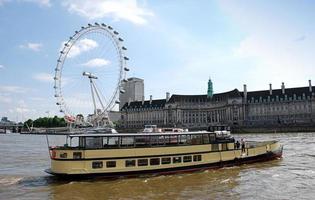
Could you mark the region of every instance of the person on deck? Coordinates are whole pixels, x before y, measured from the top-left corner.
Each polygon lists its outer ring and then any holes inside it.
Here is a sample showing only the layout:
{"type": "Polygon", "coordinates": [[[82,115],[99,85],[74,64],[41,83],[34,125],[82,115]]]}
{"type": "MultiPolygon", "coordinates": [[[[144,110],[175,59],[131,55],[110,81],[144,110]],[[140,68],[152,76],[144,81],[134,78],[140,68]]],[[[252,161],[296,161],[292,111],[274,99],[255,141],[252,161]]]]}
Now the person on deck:
{"type": "Polygon", "coordinates": [[[245,142],[243,138],[241,140],[241,148],[242,152],[245,152],[245,142]]]}
{"type": "Polygon", "coordinates": [[[236,145],[236,149],[239,149],[240,147],[240,143],[237,139],[236,145]]]}

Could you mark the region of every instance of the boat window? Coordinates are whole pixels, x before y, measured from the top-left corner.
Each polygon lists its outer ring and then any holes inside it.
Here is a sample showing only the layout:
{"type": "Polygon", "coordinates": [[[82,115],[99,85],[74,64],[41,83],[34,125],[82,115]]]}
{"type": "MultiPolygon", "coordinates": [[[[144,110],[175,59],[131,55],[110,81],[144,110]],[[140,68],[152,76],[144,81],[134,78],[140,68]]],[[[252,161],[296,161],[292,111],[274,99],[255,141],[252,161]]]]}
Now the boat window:
{"type": "Polygon", "coordinates": [[[209,138],[210,142],[214,142],[215,140],[215,134],[209,134],[209,138]]]}
{"type": "Polygon", "coordinates": [[[102,137],[86,137],[85,140],[85,148],[102,148],[102,137]]]}
{"type": "Polygon", "coordinates": [[[106,164],[107,169],[108,168],[112,168],[116,167],[116,161],[107,161],[106,164]]]}
{"type": "MultiPolygon", "coordinates": [[[[178,143],[183,144],[187,144],[188,139],[188,135],[180,135],[180,139],[179,140],[180,142],[178,143]]],[[[189,136],[190,136],[190,135],[189,134],[189,136]]]]}
{"type": "Polygon", "coordinates": [[[203,143],[205,144],[209,144],[209,135],[207,134],[203,134],[203,143]]]}
{"type": "Polygon", "coordinates": [[[148,146],[147,145],[149,144],[149,137],[143,136],[136,136],[135,139],[135,143],[136,147],[148,146]]]}
{"type": "Polygon", "coordinates": [[[138,159],[138,166],[147,166],[148,164],[148,159],[138,159]]]}
{"type": "Polygon", "coordinates": [[[119,144],[119,137],[108,137],[108,147],[117,147],[119,144]]]}
{"type": "Polygon", "coordinates": [[[171,162],[171,158],[169,157],[162,157],[161,159],[161,163],[164,164],[170,164],[171,162]]]}
{"type": "Polygon", "coordinates": [[[171,138],[174,136],[167,135],[164,137],[165,143],[165,144],[170,145],[173,143],[177,143],[177,139],[175,138],[171,138]]]}
{"type": "Polygon", "coordinates": [[[82,153],[80,152],[73,152],[73,159],[81,159],[82,157],[82,153]]]}
{"type": "Polygon", "coordinates": [[[92,164],[92,168],[95,169],[99,168],[103,168],[103,162],[101,161],[93,161],[92,164]]]}
{"type": "Polygon", "coordinates": [[[201,161],[202,160],[202,156],[200,155],[194,155],[193,157],[193,161],[198,162],[196,161],[201,161]]]}
{"type": "Polygon", "coordinates": [[[79,137],[79,147],[84,148],[84,145],[85,141],[84,143],[85,138],[83,137],[79,137]]]}
{"type": "Polygon", "coordinates": [[[223,143],[222,145],[221,143],[222,150],[228,150],[227,143],[223,143]]]}
{"type": "Polygon", "coordinates": [[[160,158],[151,158],[150,161],[150,165],[159,165],[160,163],[160,158]]]}
{"type": "Polygon", "coordinates": [[[192,156],[190,155],[188,156],[183,156],[183,162],[192,162],[192,156]]]}
{"type": "Polygon", "coordinates": [[[134,160],[126,160],[125,162],[125,166],[128,167],[134,167],[136,165],[136,161],[134,160]]]}
{"type": "Polygon", "coordinates": [[[67,158],[67,153],[62,153],[58,156],[61,158],[67,158]]]}
{"type": "Polygon", "coordinates": [[[153,146],[155,146],[159,144],[159,136],[150,136],[150,144],[153,146]]]}
{"type": "Polygon", "coordinates": [[[211,151],[218,151],[219,149],[219,148],[218,144],[211,144],[211,151]]]}
{"type": "Polygon", "coordinates": [[[134,146],[134,137],[121,137],[121,145],[119,146],[123,147],[127,147],[134,146]]]}
{"type": "Polygon", "coordinates": [[[73,147],[79,147],[80,146],[79,141],[79,137],[73,137],[71,138],[70,136],[70,145],[68,146],[73,147]]]}
{"type": "Polygon", "coordinates": [[[173,163],[181,163],[182,159],[179,155],[178,157],[173,157],[173,163]]]}
{"type": "Polygon", "coordinates": [[[108,144],[109,146],[109,137],[103,137],[103,145],[105,148],[108,144]]]}
{"type": "Polygon", "coordinates": [[[194,145],[202,144],[202,135],[192,135],[191,138],[192,136],[191,141],[191,143],[194,145]]]}

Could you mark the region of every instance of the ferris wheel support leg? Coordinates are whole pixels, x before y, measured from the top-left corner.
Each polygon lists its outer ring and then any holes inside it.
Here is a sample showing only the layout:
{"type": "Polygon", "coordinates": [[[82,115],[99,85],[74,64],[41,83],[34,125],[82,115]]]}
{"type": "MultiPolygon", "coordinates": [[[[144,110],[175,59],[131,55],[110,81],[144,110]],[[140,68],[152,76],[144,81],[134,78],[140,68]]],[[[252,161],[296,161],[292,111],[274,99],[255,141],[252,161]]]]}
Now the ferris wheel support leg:
{"type": "Polygon", "coordinates": [[[101,105],[103,110],[105,110],[104,104],[103,103],[101,99],[98,91],[96,87],[94,82],[92,82],[93,87],[95,91],[97,97],[101,105]]]}
{"type": "Polygon", "coordinates": [[[92,97],[94,108],[94,114],[96,115],[97,114],[97,110],[96,105],[95,98],[93,90],[93,82],[91,78],[90,79],[90,85],[92,97]]]}

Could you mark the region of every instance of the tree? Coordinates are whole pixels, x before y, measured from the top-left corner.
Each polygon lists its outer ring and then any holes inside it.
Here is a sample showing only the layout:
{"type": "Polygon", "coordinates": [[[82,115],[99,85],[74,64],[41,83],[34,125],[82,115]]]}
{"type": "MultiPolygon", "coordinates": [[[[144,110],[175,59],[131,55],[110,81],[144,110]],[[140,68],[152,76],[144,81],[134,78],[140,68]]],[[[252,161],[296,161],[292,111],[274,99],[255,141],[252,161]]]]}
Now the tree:
{"type": "Polygon", "coordinates": [[[41,117],[34,120],[34,121],[30,119],[25,122],[24,123],[24,127],[28,127],[27,126],[31,127],[33,123],[34,128],[35,127],[49,128],[54,127],[65,127],[67,125],[64,119],[65,118],[60,118],[56,116],[52,117],[41,117]]]}

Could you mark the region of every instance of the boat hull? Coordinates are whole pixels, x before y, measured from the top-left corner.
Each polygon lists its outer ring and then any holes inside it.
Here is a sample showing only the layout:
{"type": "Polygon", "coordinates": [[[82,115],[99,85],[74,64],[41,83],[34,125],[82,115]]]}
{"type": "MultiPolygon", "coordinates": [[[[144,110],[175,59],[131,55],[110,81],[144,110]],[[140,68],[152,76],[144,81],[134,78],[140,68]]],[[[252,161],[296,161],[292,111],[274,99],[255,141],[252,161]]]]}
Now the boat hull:
{"type": "Polygon", "coordinates": [[[252,156],[247,157],[245,153],[243,154],[245,155],[231,160],[221,161],[213,163],[207,163],[199,164],[188,166],[173,167],[157,169],[140,170],[134,171],[112,172],[85,173],[75,174],[59,173],[53,172],[50,168],[44,171],[50,174],[61,178],[80,179],[100,177],[108,178],[129,177],[135,177],[145,175],[164,175],[180,173],[185,173],[197,171],[201,171],[211,169],[215,169],[224,167],[239,166],[237,165],[247,164],[272,160],[281,158],[282,156],[283,146],[280,144],[278,148],[260,155],[252,156]]]}

